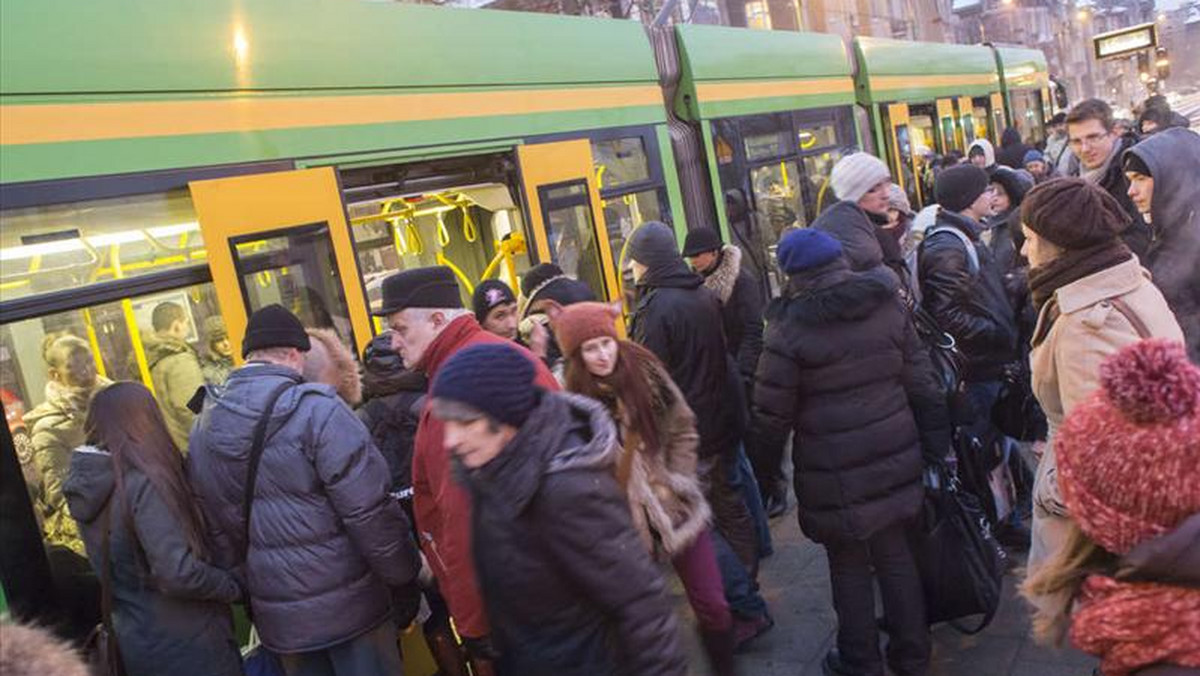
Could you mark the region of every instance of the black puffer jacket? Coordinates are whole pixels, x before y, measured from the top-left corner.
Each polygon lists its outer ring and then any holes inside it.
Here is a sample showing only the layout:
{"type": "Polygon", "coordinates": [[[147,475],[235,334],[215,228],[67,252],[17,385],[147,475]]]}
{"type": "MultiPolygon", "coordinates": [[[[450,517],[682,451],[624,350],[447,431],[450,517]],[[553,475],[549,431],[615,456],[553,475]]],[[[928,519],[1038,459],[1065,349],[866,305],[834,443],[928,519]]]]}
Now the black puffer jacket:
{"type": "Polygon", "coordinates": [[[949,418],[924,347],[896,294],[896,282],[886,270],[854,274],[842,260],[790,278],[786,295],[770,304],[765,345],[754,393],[754,431],[759,448],[782,448],[790,431],[796,432],[793,453],[800,525],[806,535],[819,542],[866,539],[879,530],[916,514],[922,500],[922,451],[931,458],[944,458],[949,449],[949,418]]]}
{"type": "Polygon", "coordinates": [[[370,432],[376,446],[387,462],[391,479],[390,491],[401,495],[411,511],[412,481],[412,459],[414,440],[421,412],[421,405],[428,387],[428,380],[422,373],[405,369],[400,355],[389,347],[390,336],[385,333],[373,339],[364,354],[362,384],[364,402],[355,413],[370,432]]]}
{"type": "Polygon", "coordinates": [[[935,227],[953,227],[965,233],[974,244],[978,259],[979,269],[973,273],[964,243],[952,233],[927,233],[919,249],[918,266],[923,305],[935,318],[943,330],[953,336],[966,360],[963,376],[967,382],[995,380],[1001,376],[1004,365],[1017,358],[1017,330],[1014,311],[1005,289],[1003,275],[991,250],[980,242],[980,226],[970,219],[944,209],[939,211],[935,227]]]}
{"type": "Polygon", "coordinates": [[[737,402],[741,400],[727,351],[720,304],[715,294],[703,286],[702,277],[690,271],[677,252],[671,263],[650,268],[638,285],[639,297],[632,320],[631,334],[634,340],[651,350],[664,364],[696,416],[701,439],[700,456],[704,458],[729,452],[737,446],[742,426],[737,402]]]}
{"type": "Polygon", "coordinates": [[[613,475],[618,447],[613,424],[602,404],[578,395],[545,393],[534,412],[502,453],[483,467],[470,471],[457,467],[472,495],[472,547],[487,612],[501,656],[497,666],[501,676],[649,676],[686,674],[686,663],[680,648],[677,623],[665,596],[663,579],[633,526],[624,494],[613,475]]]}

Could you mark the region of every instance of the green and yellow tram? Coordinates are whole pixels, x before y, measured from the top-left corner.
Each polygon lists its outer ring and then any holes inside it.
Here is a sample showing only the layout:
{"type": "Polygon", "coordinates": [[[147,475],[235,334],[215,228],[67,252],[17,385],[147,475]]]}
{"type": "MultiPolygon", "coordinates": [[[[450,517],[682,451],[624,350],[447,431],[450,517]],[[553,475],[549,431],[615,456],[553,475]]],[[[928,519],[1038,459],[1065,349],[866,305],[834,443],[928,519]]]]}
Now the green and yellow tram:
{"type": "MultiPolygon", "coordinates": [[[[9,424],[3,433],[1,498],[3,527],[0,578],[12,609],[48,611],[46,561],[25,489],[37,483],[39,468],[13,441],[27,431],[22,414],[44,405],[50,376],[41,346],[49,338],[70,333],[86,343],[99,375],[154,384],[146,344],[155,308],[170,301],[185,310],[189,341],[202,352],[212,318],[223,318],[236,355],[247,315],[274,301],[289,306],[309,325],[329,327],[359,352],[381,327],[369,315],[381,278],[398,269],[439,264],[453,268],[467,294],[482,278],[501,277],[515,285],[531,264],[552,260],[604,298],[620,298],[622,246],[632,229],[649,220],[665,220],[682,236],[688,227],[719,226],[726,239],[745,246],[766,280],[775,280],[770,253],[782,227],[810,223],[833,198],[826,183],[833,162],[854,147],[877,149],[914,188],[915,148],[956,149],[1047,103],[1044,60],[1026,51],[857,39],[849,46],[835,36],[692,26],[646,29],[634,22],[346,0],[220,0],[200,4],[8,0],[0,20],[0,393],[9,424]],[[13,478],[14,460],[25,461],[26,481],[13,478]]],[[[1038,117],[1022,132],[1036,139],[1038,117]]]]}

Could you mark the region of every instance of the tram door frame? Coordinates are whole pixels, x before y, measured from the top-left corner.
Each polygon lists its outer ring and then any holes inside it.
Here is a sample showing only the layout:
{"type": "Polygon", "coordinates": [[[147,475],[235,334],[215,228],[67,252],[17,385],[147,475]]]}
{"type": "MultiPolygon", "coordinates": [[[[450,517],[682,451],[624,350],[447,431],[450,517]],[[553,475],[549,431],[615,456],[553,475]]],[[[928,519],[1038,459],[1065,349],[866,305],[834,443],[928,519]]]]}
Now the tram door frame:
{"type": "Polygon", "coordinates": [[[1009,125],[1008,115],[1004,97],[1000,92],[994,92],[989,95],[989,99],[991,108],[990,112],[992,117],[990,126],[992,130],[992,142],[994,147],[999,148],[1000,146],[1002,133],[1009,125]]]}
{"type": "Polygon", "coordinates": [[[527,208],[530,229],[534,237],[538,260],[544,262],[554,262],[547,227],[552,210],[585,204],[588,208],[606,296],[609,301],[621,299],[621,291],[609,244],[607,227],[595,172],[590,139],[582,138],[563,141],[518,145],[516,151],[521,177],[521,189],[527,208]],[[586,186],[585,194],[578,196],[578,202],[548,199],[549,190],[581,184],[586,186]]]}
{"type": "Polygon", "coordinates": [[[935,108],[937,115],[937,131],[940,154],[944,155],[952,149],[956,149],[965,152],[965,145],[962,141],[963,135],[960,125],[955,114],[955,98],[940,98],[935,100],[935,108]],[[950,121],[949,134],[944,125],[946,120],[950,121]]]}
{"type": "Polygon", "coordinates": [[[343,293],[357,352],[361,354],[373,336],[366,297],[358,267],[337,176],[333,166],[190,182],[189,187],[208,253],[208,261],[221,313],[225,319],[234,357],[240,364],[241,344],[249,314],[248,299],[242,286],[243,277],[235,259],[237,241],[253,235],[275,237],[321,225],[326,227],[337,267],[336,273],[343,293]]]}
{"type": "Polygon", "coordinates": [[[900,149],[898,129],[903,126],[908,133],[909,153],[909,169],[913,178],[914,190],[919,202],[923,204],[924,200],[923,190],[916,163],[916,153],[912,145],[911,128],[909,106],[906,102],[886,104],[886,126],[888,137],[886,141],[889,153],[893,159],[892,168],[896,182],[907,192],[906,181],[902,167],[903,156],[900,149]]]}
{"type": "MultiPolygon", "coordinates": [[[[972,97],[968,96],[960,96],[954,100],[957,110],[958,129],[961,141],[961,149],[965,154],[967,149],[976,137],[976,133],[977,129],[974,117],[974,101],[972,97]],[[968,136],[968,127],[971,133],[968,136]],[[969,118],[970,124],[967,123],[969,118]]],[[[984,125],[986,129],[986,119],[984,125]]]]}

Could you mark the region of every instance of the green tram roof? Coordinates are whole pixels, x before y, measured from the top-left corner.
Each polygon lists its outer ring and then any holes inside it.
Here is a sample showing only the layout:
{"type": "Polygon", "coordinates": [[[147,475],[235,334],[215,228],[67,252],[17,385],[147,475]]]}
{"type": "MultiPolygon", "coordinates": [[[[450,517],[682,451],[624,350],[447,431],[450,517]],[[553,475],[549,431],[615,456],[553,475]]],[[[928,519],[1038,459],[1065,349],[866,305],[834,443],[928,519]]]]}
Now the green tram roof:
{"type": "Polygon", "coordinates": [[[81,4],[72,0],[5,0],[0,28],[0,106],[6,123],[0,131],[0,183],[234,163],[317,157],[560,133],[583,129],[665,122],[653,53],[640,23],[515,12],[469,10],[354,0],[215,0],[201,4],[128,0],[81,4]]]}
{"type": "Polygon", "coordinates": [[[773,31],[694,25],[677,25],[675,29],[681,60],[682,75],[675,103],[676,112],[685,119],[694,120],[848,104],[854,101],[851,65],[842,38],[831,34],[773,31]]]}
{"type": "Polygon", "coordinates": [[[1049,78],[1046,57],[1041,50],[1015,46],[1005,46],[995,45],[995,53],[997,66],[1003,75],[1006,90],[1037,90],[1049,86],[1049,78]]]}
{"type": "Polygon", "coordinates": [[[856,85],[859,101],[865,104],[930,101],[937,98],[963,96],[981,96],[1000,91],[1000,86],[995,58],[990,48],[981,46],[905,41],[881,38],[858,37],[853,40],[857,64],[856,85]]]}

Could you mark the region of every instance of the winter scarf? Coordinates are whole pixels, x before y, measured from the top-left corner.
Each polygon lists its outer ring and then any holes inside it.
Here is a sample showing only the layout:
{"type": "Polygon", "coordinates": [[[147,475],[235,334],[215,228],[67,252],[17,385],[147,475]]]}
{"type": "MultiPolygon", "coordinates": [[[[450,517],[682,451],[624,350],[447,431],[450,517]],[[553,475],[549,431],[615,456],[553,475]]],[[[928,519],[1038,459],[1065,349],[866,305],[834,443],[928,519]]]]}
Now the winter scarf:
{"type": "Polygon", "coordinates": [[[1029,274],[1029,284],[1034,303],[1039,312],[1059,288],[1126,261],[1133,255],[1126,245],[1119,238],[1093,246],[1075,250],[1068,250],[1060,257],[1047,265],[1032,269],[1029,274]]]}
{"type": "Polygon", "coordinates": [[[1125,676],[1150,665],[1165,663],[1200,668],[1200,590],[1148,582],[1124,582],[1106,576],[1092,575],[1084,581],[1072,619],[1071,640],[1076,647],[1091,654],[1103,656],[1102,667],[1105,676],[1125,676]]]}
{"type": "Polygon", "coordinates": [[[1119,161],[1119,157],[1126,147],[1122,142],[1120,138],[1114,140],[1113,147],[1109,155],[1101,166],[1095,169],[1086,169],[1081,166],[1080,173],[1080,177],[1093,184],[1099,184],[1107,175],[1111,164],[1115,161],[1119,161]]]}

